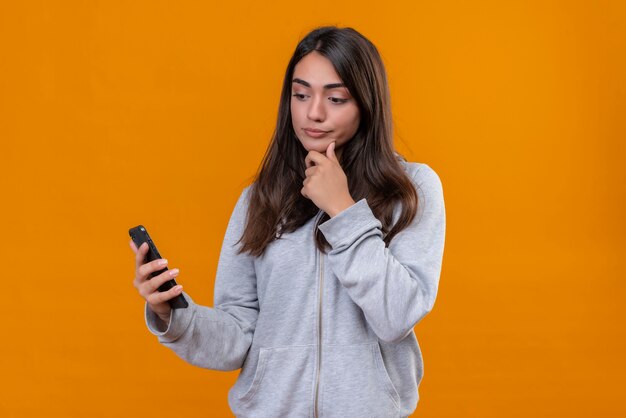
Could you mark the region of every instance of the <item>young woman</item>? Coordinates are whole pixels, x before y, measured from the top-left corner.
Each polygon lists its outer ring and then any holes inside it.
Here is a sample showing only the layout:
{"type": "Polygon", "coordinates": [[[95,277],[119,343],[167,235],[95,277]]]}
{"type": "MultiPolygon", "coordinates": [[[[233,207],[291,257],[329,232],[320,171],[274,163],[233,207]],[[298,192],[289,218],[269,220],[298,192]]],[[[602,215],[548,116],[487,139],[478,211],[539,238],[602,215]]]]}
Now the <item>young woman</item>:
{"type": "Polygon", "coordinates": [[[242,190],[228,224],[218,264],[213,308],[198,305],[185,293],[189,308],[170,310],[167,300],[183,292],[179,287],[160,294],[156,288],[178,274],[177,268],[146,281],[150,273],[164,268],[158,260],[144,264],[147,245],[137,248],[129,242],[136,255],[135,285],[144,299],[147,328],[165,345],[190,364],[214,370],[242,370],[227,398],[233,413],[239,417],[406,417],[416,409],[423,372],[422,356],[413,328],[433,307],[437,292],[444,246],[445,212],[441,181],[427,164],[408,162],[394,151],[389,93],[384,66],[375,46],[352,28],[318,27],[300,41],[286,69],[275,132],[254,182],[242,190]]]}

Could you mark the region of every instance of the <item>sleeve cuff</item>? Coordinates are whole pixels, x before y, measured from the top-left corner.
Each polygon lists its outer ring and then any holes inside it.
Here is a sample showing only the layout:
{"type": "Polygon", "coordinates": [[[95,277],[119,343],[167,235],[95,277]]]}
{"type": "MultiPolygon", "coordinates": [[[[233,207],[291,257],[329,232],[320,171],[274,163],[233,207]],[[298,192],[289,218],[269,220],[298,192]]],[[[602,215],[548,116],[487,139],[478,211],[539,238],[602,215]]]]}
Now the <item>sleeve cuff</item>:
{"type": "Polygon", "coordinates": [[[180,338],[189,326],[195,311],[195,305],[191,298],[184,292],[182,293],[189,304],[188,308],[180,309],[174,309],[171,311],[170,320],[165,330],[163,330],[163,326],[164,322],[150,309],[147,302],[144,303],[145,320],[147,327],[152,334],[158,337],[161,342],[172,342],[180,338]]]}
{"type": "Polygon", "coordinates": [[[330,245],[335,249],[345,245],[348,246],[357,238],[373,228],[381,228],[382,224],[374,215],[365,198],[361,199],[332,218],[319,225],[319,228],[330,245]]]}

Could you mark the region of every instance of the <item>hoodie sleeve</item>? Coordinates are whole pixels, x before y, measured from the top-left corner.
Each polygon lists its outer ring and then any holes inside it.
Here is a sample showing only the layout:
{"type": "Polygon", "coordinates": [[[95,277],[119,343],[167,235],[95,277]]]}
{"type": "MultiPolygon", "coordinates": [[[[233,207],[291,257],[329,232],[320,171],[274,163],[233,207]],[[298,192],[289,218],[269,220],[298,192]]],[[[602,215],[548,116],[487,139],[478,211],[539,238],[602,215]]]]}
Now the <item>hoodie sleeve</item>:
{"type": "Polygon", "coordinates": [[[327,257],[330,268],[347,291],[352,300],[361,308],[368,323],[380,339],[387,342],[397,342],[406,337],[417,323],[432,309],[436,297],[441,270],[445,236],[445,209],[441,182],[437,174],[427,164],[421,164],[413,179],[418,193],[418,211],[412,223],[394,237],[386,249],[382,236],[381,223],[374,215],[365,198],[318,226],[332,247],[327,257]]]}
{"type": "Polygon", "coordinates": [[[236,254],[238,248],[235,244],[242,234],[246,219],[248,187],[240,195],[229,221],[222,246],[218,264],[214,290],[214,308],[198,305],[184,291],[183,294],[189,303],[188,308],[172,310],[169,324],[165,324],[149,309],[149,305],[145,302],[145,321],[150,332],[158,337],[159,342],[173,350],[181,358],[191,364],[208,369],[228,371],[239,369],[243,364],[252,341],[259,310],[256,288],[256,278],[253,257],[246,253],[236,254]]]}

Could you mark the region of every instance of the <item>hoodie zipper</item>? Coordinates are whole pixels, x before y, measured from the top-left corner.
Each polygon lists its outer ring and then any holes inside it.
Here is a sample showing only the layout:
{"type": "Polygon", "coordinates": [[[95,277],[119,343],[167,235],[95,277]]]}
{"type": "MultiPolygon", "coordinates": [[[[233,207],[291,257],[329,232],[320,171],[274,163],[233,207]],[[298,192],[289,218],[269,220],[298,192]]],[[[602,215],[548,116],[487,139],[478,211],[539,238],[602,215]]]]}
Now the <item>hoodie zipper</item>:
{"type": "Polygon", "coordinates": [[[321,361],[322,339],[322,306],[323,284],[323,254],[318,250],[320,257],[320,283],[319,310],[318,333],[319,338],[318,345],[318,363],[316,379],[315,404],[315,408],[314,410],[316,418],[318,417],[318,407],[319,385],[319,378],[321,371],[321,361]]]}
{"type": "MultiPolygon", "coordinates": [[[[319,255],[320,265],[320,289],[319,293],[318,314],[318,357],[317,362],[316,381],[315,396],[314,413],[314,417],[317,418],[318,416],[318,408],[319,386],[319,379],[321,371],[321,361],[322,339],[322,308],[323,286],[324,273],[323,272],[323,254],[318,249],[317,251],[319,255]]],[[[321,219],[321,213],[320,216],[321,219]]]]}

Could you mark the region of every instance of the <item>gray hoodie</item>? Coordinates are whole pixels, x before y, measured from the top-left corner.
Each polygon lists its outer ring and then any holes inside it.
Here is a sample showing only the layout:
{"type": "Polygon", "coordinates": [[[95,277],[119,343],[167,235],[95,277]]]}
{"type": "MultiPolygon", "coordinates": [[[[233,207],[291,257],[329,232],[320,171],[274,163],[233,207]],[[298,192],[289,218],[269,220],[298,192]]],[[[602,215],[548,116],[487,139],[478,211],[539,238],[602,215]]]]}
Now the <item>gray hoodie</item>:
{"type": "MultiPolygon", "coordinates": [[[[333,249],[323,255],[314,245],[314,228],[321,211],[300,228],[272,242],[260,258],[237,253],[234,244],[241,236],[245,223],[250,185],[242,191],[230,218],[219,257],[214,290],[214,307],[199,306],[184,292],[190,307],[172,311],[169,324],[162,323],[145,303],[145,317],[148,328],[160,341],[188,363],[208,369],[228,371],[242,369],[228,396],[229,406],[236,417],[406,417],[415,410],[419,399],[418,388],[423,376],[423,359],[413,328],[433,308],[441,270],[445,235],[445,211],[442,187],[438,174],[426,164],[402,161],[418,192],[418,211],[413,223],[393,238],[387,249],[382,238],[381,223],[373,214],[365,198],[318,226],[333,249]]],[[[399,205],[392,220],[397,221],[399,205]]]]}

